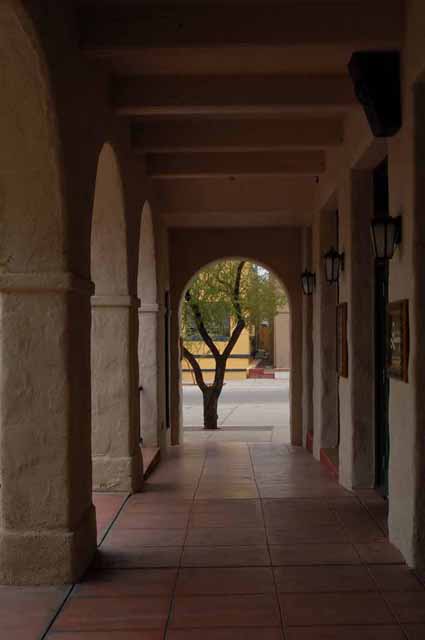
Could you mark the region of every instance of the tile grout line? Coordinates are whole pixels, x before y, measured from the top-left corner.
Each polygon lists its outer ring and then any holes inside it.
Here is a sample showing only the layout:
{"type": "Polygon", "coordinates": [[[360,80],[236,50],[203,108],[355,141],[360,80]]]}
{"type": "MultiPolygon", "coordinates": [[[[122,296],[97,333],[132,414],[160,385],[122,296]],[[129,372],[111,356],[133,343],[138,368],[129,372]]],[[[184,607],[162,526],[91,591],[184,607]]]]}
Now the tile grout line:
{"type": "MultiPolygon", "coordinates": [[[[362,505],[365,509],[376,525],[383,533],[384,537],[388,537],[388,529],[386,532],[383,528],[373,513],[368,507],[367,503],[363,502],[360,497],[360,501],[362,505]]],[[[387,517],[387,523],[388,521],[388,515],[387,517]]]]}
{"type": "Polygon", "coordinates": [[[62,612],[71,595],[77,583],[73,583],[69,588],[63,600],[56,610],[51,619],[47,627],[38,640],[44,640],[47,636],[51,630],[55,622],[62,612]]]}
{"type": "Polygon", "coordinates": [[[180,573],[182,566],[183,557],[190,526],[190,522],[198,489],[200,485],[202,475],[205,467],[207,455],[207,448],[205,451],[203,462],[192,498],[187,520],[183,542],[178,564],[176,568],[176,575],[174,585],[171,594],[170,602],[167,619],[164,628],[163,640],[166,639],[170,627],[172,615],[174,609],[177,591],[177,586],[180,573]]]}
{"type": "MultiPolygon", "coordinates": [[[[368,574],[371,578],[375,585],[376,585],[377,591],[385,603],[386,606],[389,611],[390,612],[401,631],[401,632],[406,639],[409,640],[407,633],[403,627],[401,622],[398,616],[388,600],[384,592],[381,588],[377,580],[374,576],[369,566],[365,565],[366,570],[368,574]]],[[[383,566],[388,566],[387,564],[383,566]]],[[[392,566],[397,566],[396,564],[392,566]]]]}
{"type": "Polygon", "coordinates": [[[112,519],[102,535],[97,545],[97,550],[102,545],[105,539],[110,532],[113,526],[123,510],[130,498],[132,494],[128,493],[115,515],[112,519]]]}
{"type": "MultiPolygon", "coordinates": [[[[46,629],[40,637],[40,640],[45,640],[50,632],[54,624],[62,612],[76,587],[79,582],[79,580],[71,585],[64,599],[52,617],[46,629]]],[[[127,494],[120,507],[110,522],[100,540],[96,545],[96,551],[91,562],[84,575],[92,568],[92,564],[99,548],[115,523],[118,517],[129,499],[131,494],[127,494]]]]}
{"type": "MultiPolygon", "coordinates": [[[[356,544],[350,541],[360,560],[360,566],[364,567],[368,575],[376,587],[376,591],[382,599],[385,605],[404,637],[408,640],[407,632],[404,630],[398,617],[388,601],[384,591],[381,588],[377,580],[374,576],[369,566],[398,566],[391,563],[380,563],[376,565],[372,565],[362,558],[361,554],[357,549],[356,544]]],[[[366,511],[372,520],[378,527],[381,532],[382,528],[378,526],[372,515],[363,503],[359,496],[356,495],[357,501],[366,511]]],[[[337,510],[334,509],[336,515],[344,530],[349,533],[349,527],[345,524],[337,510]]],[[[385,535],[385,539],[389,537],[385,535]]]]}
{"type": "MultiPolygon", "coordinates": [[[[395,623],[398,627],[405,638],[408,640],[407,630],[405,631],[398,617],[380,587],[377,581],[374,577],[367,562],[362,558],[354,543],[349,539],[350,544],[358,557],[360,561],[360,566],[363,566],[376,588],[373,593],[377,593],[382,599],[388,611],[391,615],[395,623]]],[[[336,522],[339,522],[344,532],[349,534],[349,529],[333,504],[327,499],[329,511],[333,512],[336,517],[336,522]]],[[[374,517],[363,503],[357,495],[356,497],[357,502],[363,507],[379,530],[383,531],[374,517]]],[[[284,621],[284,615],[279,599],[278,601],[281,611],[282,621],[284,621]]],[[[390,563],[386,563],[385,566],[391,565],[392,566],[398,566],[390,563]]],[[[274,578],[275,578],[275,574],[272,568],[274,578]]],[[[275,581],[276,591],[277,589],[277,585],[275,581]]],[[[383,537],[387,537],[385,533],[383,537]]],[[[378,624],[378,627],[383,625],[378,624]]],[[[262,499],[261,500],[261,504],[263,504],[262,499]]]]}
{"type": "Polygon", "coordinates": [[[251,448],[248,444],[248,449],[255,483],[257,488],[258,496],[259,497],[264,529],[266,540],[267,551],[269,556],[270,562],[270,571],[271,571],[274,588],[274,594],[276,599],[276,603],[279,611],[280,623],[281,634],[283,639],[286,638],[285,625],[285,618],[282,607],[280,601],[276,578],[273,564],[272,563],[272,559],[270,547],[267,530],[265,514],[264,510],[263,499],[260,493],[258,485],[256,476],[255,467],[252,455],[251,448]]]}

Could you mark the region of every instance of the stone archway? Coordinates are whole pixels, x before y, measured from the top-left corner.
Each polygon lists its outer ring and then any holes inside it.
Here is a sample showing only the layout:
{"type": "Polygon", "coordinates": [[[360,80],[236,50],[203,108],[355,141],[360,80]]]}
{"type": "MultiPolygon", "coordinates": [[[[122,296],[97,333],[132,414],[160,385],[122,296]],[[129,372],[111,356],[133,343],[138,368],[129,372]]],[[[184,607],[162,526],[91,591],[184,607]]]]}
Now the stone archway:
{"type": "Polygon", "coordinates": [[[88,364],[91,283],[69,271],[69,213],[65,201],[61,142],[56,124],[56,111],[50,88],[49,72],[38,36],[29,17],[19,2],[3,2],[0,6],[0,84],[2,91],[0,106],[0,345],[0,583],[16,584],[72,582],[85,570],[96,548],[95,515],[91,498],[90,423],[90,369],[88,364]],[[80,393],[72,393],[77,379],[80,393]]]}
{"type": "Polygon", "coordinates": [[[137,369],[135,365],[133,352],[137,333],[137,301],[129,295],[126,222],[122,180],[116,155],[110,144],[105,144],[99,156],[92,225],[91,256],[91,271],[96,293],[92,299],[92,345],[91,356],[92,378],[92,434],[94,487],[98,490],[119,490],[134,491],[139,489],[142,481],[142,465],[139,444],[137,398],[137,369]]]}
{"type": "Polygon", "coordinates": [[[290,303],[291,313],[291,406],[290,429],[292,445],[302,444],[302,334],[303,329],[302,306],[302,292],[300,284],[300,275],[302,271],[302,235],[300,229],[292,227],[272,229],[251,228],[245,229],[228,229],[224,232],[216,229],[175,229],[170,232],[170,285],[172,313],[171,318],[171,367],[172,443],[177,444],[180,438],[181,416],[181,402],[178,370],[180,365],[178,313],[181,296],[188,281],[204,265],[235,254],[246,256],[254,262],[265,265],[268,269],[272,270],[284,285],[290,303]]]}
{"type": "Polygon", "coordinates": [[[158,411],[158,359],[157,352],[158,308],[155,242],[151,209],[147,201],[142,210],[139,251],[138,288],[138,296],[141,302],[139,310],[139,343],[138,347],[139,361],[140,418],[140,431],[144,447],[159,447],[158,411]]]}

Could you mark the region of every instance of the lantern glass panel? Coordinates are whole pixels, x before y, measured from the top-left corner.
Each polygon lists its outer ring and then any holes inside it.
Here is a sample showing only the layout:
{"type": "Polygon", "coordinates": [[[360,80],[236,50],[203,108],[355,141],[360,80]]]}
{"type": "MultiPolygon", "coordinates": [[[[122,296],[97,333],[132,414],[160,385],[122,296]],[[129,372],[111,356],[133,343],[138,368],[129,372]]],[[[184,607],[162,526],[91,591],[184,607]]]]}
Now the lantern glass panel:
{"type": "Polygon", "coordinates": [[[392,218],[384,218],[382,219],[377,219],[372,222],[372,236],[374,252],[377,259],[390,259],[393,257],[398,235],[397,221],[392,218]]]}
{"type": "Polygon", "coordinates": [[[340,269],[340,256],[338,252],[333,248],[325,255],[325,273],[326,279],[328,283],[333,283],[338,281],[340,269]]]}
{"type": "Polygon", "coordinates": [[[301,277],[302,287],[302,288],[305,295],[312,295],[313,291],[314,291],[315,275],[308,271],[304,271],[301,277]]]}

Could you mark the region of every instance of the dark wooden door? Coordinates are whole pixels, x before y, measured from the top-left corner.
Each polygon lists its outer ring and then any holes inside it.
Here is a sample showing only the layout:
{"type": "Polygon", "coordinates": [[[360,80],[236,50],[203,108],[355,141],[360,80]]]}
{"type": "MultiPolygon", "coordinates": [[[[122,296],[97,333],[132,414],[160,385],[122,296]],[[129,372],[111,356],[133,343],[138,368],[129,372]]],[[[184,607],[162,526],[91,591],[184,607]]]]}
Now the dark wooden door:
{"type": "MultiPolygon", "coordinates": [[[[375,418],[376,486],[384,496],[388,496],[388,476],[390,445],[389,422],[389,382],[386,359],[387,347],[387,314],[389,277],[387,261],[375,260],[375,418]]],[[[389,198],[388,165],[386,159],[382,164],[377,167],[374,173],[374,209],[375,216],[385,217],[389,215],[389,198]]]]}

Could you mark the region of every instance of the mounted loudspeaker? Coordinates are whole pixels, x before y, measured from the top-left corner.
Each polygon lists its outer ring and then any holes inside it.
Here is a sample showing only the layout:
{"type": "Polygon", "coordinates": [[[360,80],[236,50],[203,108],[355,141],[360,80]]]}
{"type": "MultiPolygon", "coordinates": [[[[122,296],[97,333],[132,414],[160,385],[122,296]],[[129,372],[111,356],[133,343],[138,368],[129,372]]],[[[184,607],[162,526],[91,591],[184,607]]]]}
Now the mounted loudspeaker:
{"type": "Polygon", "coordinates": [[[401,124],[400,55],[398,51],[386,51],[382,52],[372,51],[363,51],[353,53],[348,66],[349,72],[353,81],[355,93],[364,110],[374,137],[389,137],[394,135],[399,131],[401,124]]]}

